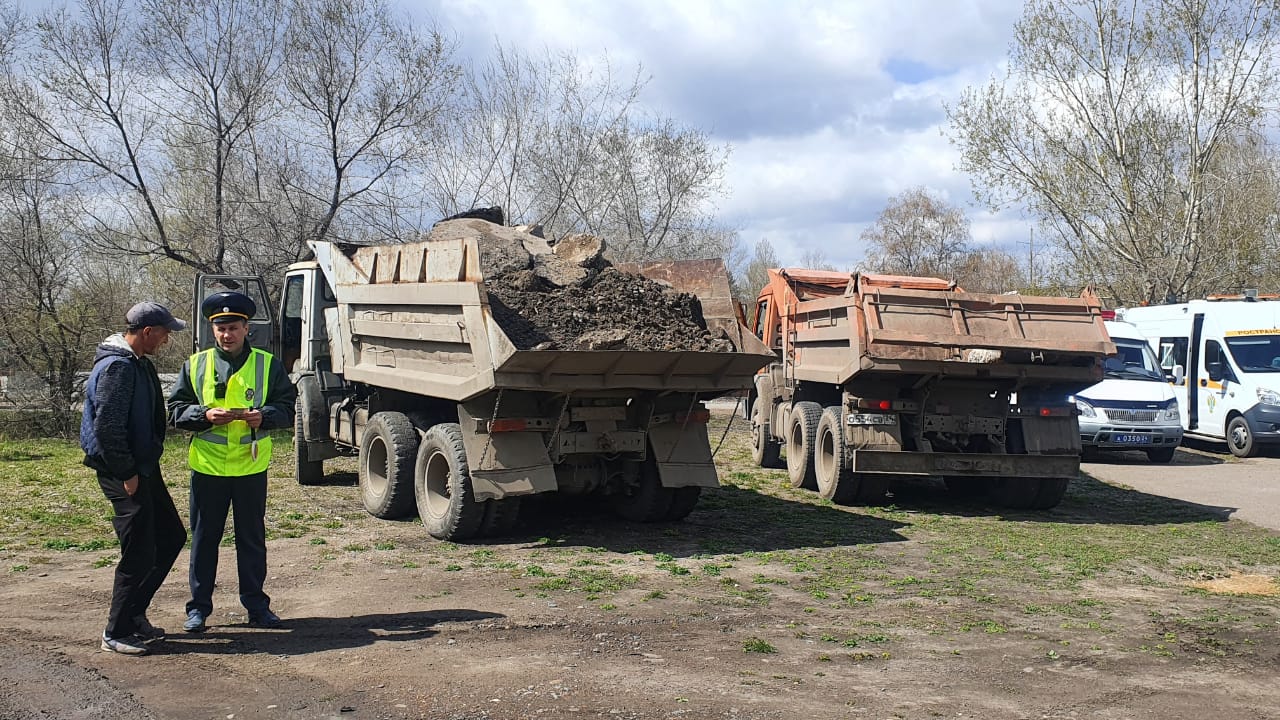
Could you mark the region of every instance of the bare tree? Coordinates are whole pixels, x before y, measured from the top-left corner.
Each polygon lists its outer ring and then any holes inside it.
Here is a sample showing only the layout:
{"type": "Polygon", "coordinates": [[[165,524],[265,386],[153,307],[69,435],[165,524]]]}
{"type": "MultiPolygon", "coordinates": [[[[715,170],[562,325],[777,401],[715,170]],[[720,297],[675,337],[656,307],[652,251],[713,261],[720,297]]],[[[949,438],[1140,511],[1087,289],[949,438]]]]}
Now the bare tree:
{"type": "Polygon", "coordinates": [[[450,60],[452,49],[442,34],[433,30],[420,32],[403,20],[394,18],[385,0],[293,0],[286,40],[285,83],[293,110],[287,152],[301,159],[302,168],[322,170],[281,177],[284,190],[299,206],[318,205],[322,211],[305,234],[310,240],[330,237],[340,210],[346,209],[373,221],[388,204],[375,191],[388,185],[387,181],[421,167],[424,137],[429,135],[447,109],[461,72],[450,60]]]}
{"type": "Polygon", "coordinates": [[[1028,290],[1025,279],[1026,274],[1017,258],[1008,252],[998,248],[971,249],[956,266],[953,278],[959,286],[970,292],[997,293],[1028,290]]]}
{"type": "Polygon", "coordinates": [[[1204,270],[1234,252],[1230,235],[1215,234],[1214,209],[1224,207],[1249,167],[1226,167],[1217,160],[1228,145],[1255,134],[1266,120],[1276,90],[1277,6],[1265,0],[1030,0],[1017,27],[1007,75],[980,89],[971,89],[949,113],[963,169],[973,174],[976,189],[993,208],[1022,201],[1081,270],[1123,302],[1152,301],[1213,290],[1204,270]]]}
{"type": "Polygon", "coordinates": [[[775,249],[770,241],[766,238],[761,238],[756,244],[752,255],[741,274],[735,282],[735,286],[739,289],[739,299],[749,305],[754,305],[760,292],[768,283],[768,269],[779,269],[780,265],[775,249]]]}
{"type": "Polygon", "coordinates": [[[949,204],[923,187],[917,187],[891,198],[874,223],[861,234],[862,240],[871,246],[862,266],[873,272],[923,276],[953,277],[968,252],[970,239],[969,222],[962,210],[949,204]]]}

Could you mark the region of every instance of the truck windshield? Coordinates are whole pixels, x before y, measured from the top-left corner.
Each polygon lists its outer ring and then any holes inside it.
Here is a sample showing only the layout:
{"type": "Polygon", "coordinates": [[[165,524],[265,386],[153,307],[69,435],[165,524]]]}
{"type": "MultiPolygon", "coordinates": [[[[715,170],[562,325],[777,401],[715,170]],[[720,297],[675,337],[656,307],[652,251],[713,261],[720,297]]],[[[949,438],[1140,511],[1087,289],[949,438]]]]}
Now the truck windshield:
{"type": "Polygon", "coordinates": [[[1280,372],[1280,335],[1249,334],[1249,335],[1226,336],[1225,340],[1230,352],[1238,367],[1245,373],[1280,372]]]}
{"type": "Polygon", "coordinates": [[[1117,355],[1105,359],[1104,369],[1106,377],[1121,379],[1150,380],[1164,381],[1158,362],[1148,344],[1144,341],[1121,338],[1113,338],[1117,348],[1117,355]]]}

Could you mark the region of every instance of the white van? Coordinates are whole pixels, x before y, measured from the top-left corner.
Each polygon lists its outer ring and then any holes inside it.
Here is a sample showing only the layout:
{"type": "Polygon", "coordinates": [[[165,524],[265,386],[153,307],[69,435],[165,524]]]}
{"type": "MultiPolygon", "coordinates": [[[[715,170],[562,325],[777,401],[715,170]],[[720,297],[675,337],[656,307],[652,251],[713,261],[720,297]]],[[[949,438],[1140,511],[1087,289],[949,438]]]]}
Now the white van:
{"type": "Polygon", "coordinates": [[[1091,459],[1100,450],[1144,450],[1151,462],[1170,462],[1183,435],[1178,402],[1147,340],[1132,324],[1116,321],[1105,321],[1105,326],[1117,348],[1117,354],[1104,360],[1104,380],[1076,394],[1075,401],[1080,413],[1078,418],[1083,452],[1086,459],[1091,459]]]}
{"type": "Polygon", "coordinates": [[[1263,446],[1280,446],[1280,301],[1264,299],[1210,299],[1170,305],[1129,308],[1121,316],[1144,334],[1156,351],[1179,400],[1185,433],[1190,436],[1225,442],[1233,455],[1246,458],[1257,454],[1263,446]]]}

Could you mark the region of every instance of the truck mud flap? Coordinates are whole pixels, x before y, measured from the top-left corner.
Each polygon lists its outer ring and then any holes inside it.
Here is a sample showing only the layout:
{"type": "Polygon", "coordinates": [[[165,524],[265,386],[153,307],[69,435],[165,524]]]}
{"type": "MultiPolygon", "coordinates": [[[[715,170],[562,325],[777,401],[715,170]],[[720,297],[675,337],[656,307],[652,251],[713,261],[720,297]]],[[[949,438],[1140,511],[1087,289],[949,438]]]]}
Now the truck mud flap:
{"type": "Polygon", "coordinates": [[[966,476],[985,477],[1014,476],[1030,478],[1076,478],[1079,471],[1079,457],[1074,455],[987,455],[956,453],[930,453],[897,451],[853,450],[851,462],[853,472],[877,474],[896,474],[926,476],[966,476]]]}
{"type": "Polygon", "coordinates": [[[651,427],[648,434],[651,448],[654,454],[661,482],[664,487],[718,487],[718,478],[712,457],[705,425],[695,424],[682,428],[679,424],[671,423],[651,427]]]}

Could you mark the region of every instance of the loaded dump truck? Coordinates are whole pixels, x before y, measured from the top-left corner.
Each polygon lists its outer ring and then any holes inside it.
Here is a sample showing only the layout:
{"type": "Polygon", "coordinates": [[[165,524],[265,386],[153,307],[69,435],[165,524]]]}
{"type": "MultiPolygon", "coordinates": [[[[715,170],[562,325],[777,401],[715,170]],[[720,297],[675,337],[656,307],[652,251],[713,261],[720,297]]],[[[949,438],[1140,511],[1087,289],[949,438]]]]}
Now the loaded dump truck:
{"type": "Polygon", "coordinates": [[[452,541],[505,533],[516,523],[522,498],[538,493],[599,494],[624,518],[639,521],[680,520],[694,508],[702,488],[718,485],[706,428],[705,399],[751,387],[753,375],[774,357],[732,314],[727,274],[721,261],[635,266],[677,288],[686,275],[702,287],[706,303],[609,266],[595,250],[566,259],[535,237],[480,220],[453,220],[434,229],[430,241],[365,247],[313,241],[314,260],[291,265],[284,278],[279,354],[299,388],[295,432],[297,481],[305,486],[323,481],[325,459],[359,453],[359,495],[370,514],[387,519],[417,514],[433,537],[452,541]]]}
{"type": "Polygon", "coordinates": [[[777,467],[783,454],[792,486],[816,489],[823,497],[842,504],[872,503],[884,497],[890,479],[905,477],[938,477],[959,494],[987,493],[994,502],[1011,508],[1046,509],[1057,505],[1079,468],[1081,444],[1072,394],[1102,379],[1101,359],[1116,352],[1104,328],[1099,299],[1088,290],[1079,299],[966,293],[951,282],[934,278],[780,269],[769,271],[769,283],[759,295],[751,327],[778,358],[757,376],[749,405],[755,462],[763,467],[777,467]]]}

